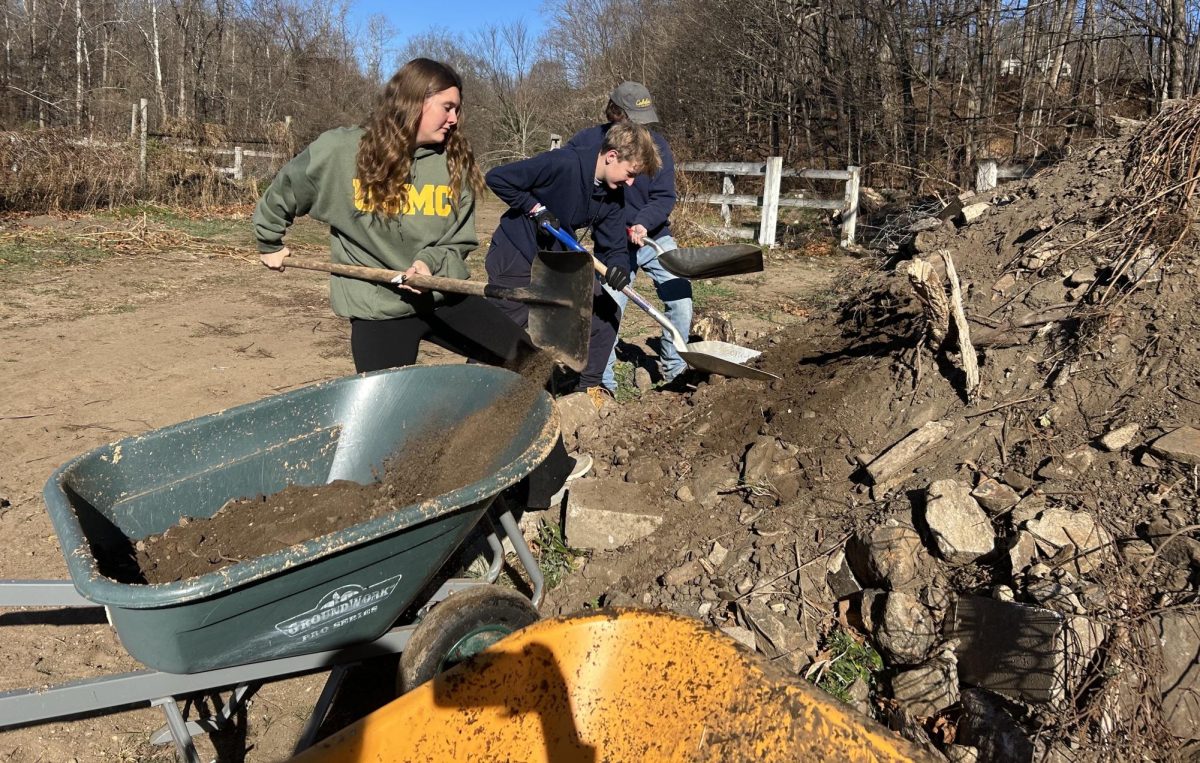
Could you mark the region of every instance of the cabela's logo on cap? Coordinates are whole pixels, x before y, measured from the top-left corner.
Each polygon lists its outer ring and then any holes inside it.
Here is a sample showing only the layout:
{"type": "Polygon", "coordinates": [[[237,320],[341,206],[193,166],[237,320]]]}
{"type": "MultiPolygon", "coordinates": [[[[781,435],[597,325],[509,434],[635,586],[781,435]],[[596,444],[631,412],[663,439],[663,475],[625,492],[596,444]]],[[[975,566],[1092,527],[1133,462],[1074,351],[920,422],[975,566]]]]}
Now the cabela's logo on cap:
{"type": "Polygon", "coordinates": [[[652,100],[649,98],[642,98],[635,101],[635,106],[639,108],[644,108],[648,107],[652,104],[652,100]]]}

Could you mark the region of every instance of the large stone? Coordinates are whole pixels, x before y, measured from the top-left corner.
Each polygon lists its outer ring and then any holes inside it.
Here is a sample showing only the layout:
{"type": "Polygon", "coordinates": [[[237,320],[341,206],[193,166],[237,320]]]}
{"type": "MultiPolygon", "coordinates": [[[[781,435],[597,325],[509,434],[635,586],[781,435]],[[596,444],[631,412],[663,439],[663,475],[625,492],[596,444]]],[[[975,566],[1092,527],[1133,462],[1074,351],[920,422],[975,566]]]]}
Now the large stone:
{"type": "Polygon", "coordinates": [[[1151,445],[1151,450],[1158,455],[1179,462],[1190,465],[1200,465],[1200,431],[1190,426],[1184,426],[1178,428],[1154,441],[1151,445]]]}
{"type": "Polygon", "coordinates": [[[1042,553],[1050,557],[1068,546],[1074,549],[1068,568],[1079,574],[1088,574],[1112,558],[1112,536],[1098,523],[1093,515],[1085,511],[1072,511],[1062,508],[1053,508],[1042,512],[1037,519],[1027,522],[1025,528],[1030,532],[1042,553]]]}
{"type": "Polygon", "coordinates": [[[663,518],[659,514],[645,509],[646,503],[641,491],[634,485],[607,478],[582,478],[575,481],[568,492],[564,531],[566,543],[575,548],[602,550],[618,548],[650,535],[662,524],[663,518]]]}
{"type": "Polygon", "coordinates": [[[1173,611],[1156,617],[1151,625],[1161,651],[1163,670],[1159,677],[1159,687],[1162,692],[1162,706],[1163,718],[1172,734],[1182,739],[1200,739],[1200,615],[1193,611],[1173,611]]]}
{"type": "Polygon", "coordinates": [[[1033,763],[1035,752],[1035,746],[1029,735],[1008,712],[1000,700],[986,691],[978,689],[968,689],[962,693],[961,702],[962,709],[957,726],[956,744],[967,745],[978,749],[978,760],[1011,763],[1033,763]]]}
{"type": "Polygon", "coordinates": [[[599,419],[599,413],[591,397],[586,392],[577,392],[558,398],[555,402],[559,412],[560,429],[564,438],[574,436],[580,427],[599,419]]]}
{"type": "Polygon", "coordinates": [[[868,532],[855,538],[848,546],[847,553],[852,568],[860,579],[881,585],[886,588],[916,593],[932,576],[933,560],[929,557],[917,532],[911,527],[894,523],[874,527],[868,532]]]}
{"type": "Polygon", "coordinates": [[[1095,454],[1091,449],[1085,447],[1073,451],[1061,457],[1056,456],[1051,458],[1037,471],[1037,476],[1044,480],[1064,481],[1069,482],[1079,479],[1088,472],[1094,462],[1095,454]]]}
{"type": "Polygon", "coordinates": [[[769,478],[775,458],[780,450],[774,437],[766,436],[759,436],[747,450],[743,459],[742,480],[746,485],[754,485],[765,481],[769,478]]]}
{"type": "Polygon", "coordinates": [[[987,515],[971,495],[969,488],[954,480],[940,480],[932,483],[927,490],[925,519],[942,557],[952,564],[967,564],[993,550],[995,538],[991,523],[987,515]]]}
{"type": "Polygon", "coordinates": [[[898,591],[887,593],[883,606],[882,615],[877,622],[874,637],[880,651],[890,664],[911,665],[922,663],[937,641],[938,635],[934,621],[929,612],[914,596],[898,591]]]}
{"type": "Polygon", "coordinates": [[[626,472],[625,476],[626,482],[643,484],[660,480],[665,475],[662,466],[656,459],[648,458],[640,458],[635,461],[626,472]]]}
{"type": "Polygon", "coordinates": [[[684,584],[696,579],[703,575],[705,571],[700,561],[694,559],[675,568],[662,575],[661,581],[664,586],[676,586],[684,584]]]}
{"type": "Polygon", "coordinates": [[[914,716],[925,718],[934,716],[941,710],[958,702],[959,694],[956,662],[951,653],[930,660],[916,668],[900,672],[891,679],[893,697],[903,705],[914,716]]]}
{"type": "Polygon", "coordinates": [[[694,472],[692,482],[693,490],[696,497],[705,508],[712,508],[720,501],[721,491],[733,488],[737,483],[737,476],[722,461],[702,467],[694,472]]]}
{"type": "Polygon", "coordinates": [[[978,219],[992,206],[986,202],[978,202],[963,207],[960,216],[961,225],[968,225],[974,222],[978,219]]]}
{"type": "Polygon", "coordinates": [[[1010,486],[994,479],[989,478],[982,480],[970,493],[984,509],[993,515],[998,514],[1016,505],[1020,500],[1019,494],[1010,486]]]}
{"type": "Polygon", "coordinates": [[[1130,445],[1140,429],[1140,425],[1135,422],[1110,430],[1099,439],[1099,443],[1106,451],[1113,452],[1122,450],[1130,445]]]}
{"type": "Polygon", "coordinates": [[[781,618],[768,607],[752,598],[750,601],[740,604],[738,609],[739,619],[754,632],[758,650],[768,658],[788,668],[794,673],[798,673],[807,661],[807,656],[815,646],[813,639],[805,637],[798,622],[781,618]]]}

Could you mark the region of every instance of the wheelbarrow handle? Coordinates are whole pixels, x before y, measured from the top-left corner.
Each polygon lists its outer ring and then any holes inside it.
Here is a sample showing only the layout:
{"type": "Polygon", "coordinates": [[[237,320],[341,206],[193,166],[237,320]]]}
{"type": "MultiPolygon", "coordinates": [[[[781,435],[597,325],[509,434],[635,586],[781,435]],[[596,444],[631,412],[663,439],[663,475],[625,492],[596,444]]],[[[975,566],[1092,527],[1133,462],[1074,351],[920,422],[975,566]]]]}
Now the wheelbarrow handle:
{"type": "MultiPolygon", "coordinates": [[[[640,308],[648,314],[666,330],[671,333],[673,346],[680,352],[687,352],[687,346],[686,339],[664,314],[659,311],[633,290],[632,285],[627,285],[621,291],[640,308]]],[[[552,225],[548,222],[544,222],[540,225],[558,240],[572,250],[590,254],[571,234],[552,225]]],[[[592,254],[594,270],[602,277],[607,274],[607,267],[592,254]]]]}

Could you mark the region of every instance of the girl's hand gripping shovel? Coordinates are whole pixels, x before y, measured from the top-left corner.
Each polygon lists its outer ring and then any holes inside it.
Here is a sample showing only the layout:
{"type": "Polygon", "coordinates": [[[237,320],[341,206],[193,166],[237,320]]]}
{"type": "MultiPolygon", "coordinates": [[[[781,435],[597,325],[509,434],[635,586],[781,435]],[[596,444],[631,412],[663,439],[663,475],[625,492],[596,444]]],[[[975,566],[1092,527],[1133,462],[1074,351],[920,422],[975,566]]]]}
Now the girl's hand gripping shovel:
{"type": "MultiPolygon", "coordinates": [[[[671,334],[674,345],[680,356],[689,366],[698,370],[730,377],[769,381],[780,377],[773,374],[743,365],[748,361],[762,355],[759,351],[726,342],[712,341],[689,343],[661,312],[656,309],[633,290],[631,286],[626,286],[622,292],[671,334]]],[[[544,229],[573,251],[588,253],[570,234],[547,223],[541,223],[544,229]]],[[[592,255],[593,264],[596,271],[602,276],[606,274],[608,268],[592,255]]]]}

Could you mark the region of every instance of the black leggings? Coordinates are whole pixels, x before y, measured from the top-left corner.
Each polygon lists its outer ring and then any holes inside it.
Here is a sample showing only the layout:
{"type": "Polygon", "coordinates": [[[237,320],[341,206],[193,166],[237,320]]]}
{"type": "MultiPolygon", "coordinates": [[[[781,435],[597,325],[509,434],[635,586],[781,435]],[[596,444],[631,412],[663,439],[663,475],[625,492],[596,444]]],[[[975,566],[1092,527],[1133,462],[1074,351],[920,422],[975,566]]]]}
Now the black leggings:
{"type": "MultiPolygon", "coordinates": [[[[435,309],[402,318],[379,320],[351,319],[351,347],[356,370],[360,373],[410,365],[416,362],[420,341],[424,339],[471,359],[491,365],[501,365],[512,368],[534,348],[525,331],[494,305],[482,297],[453,295],[435,309]]],[[[563,484],[573,465],[560,436],[546,459],[524,480],[511,488],[510,498],[522,506],[533,509],[544,509],[550,507],[550,498],[563,484]]]]}
{"type": "Polygon", "coordinates": [[[420,341],[426,339],[446,349],[482,363],[511,367],[534,348],[524,330],[488,300],[474,296],[448,295],[447,299],[435,309],[400,318],[381,320],[351,319],[351,347],[356,369],[359,373],[409,365],[416,362],[420,341]]]}

